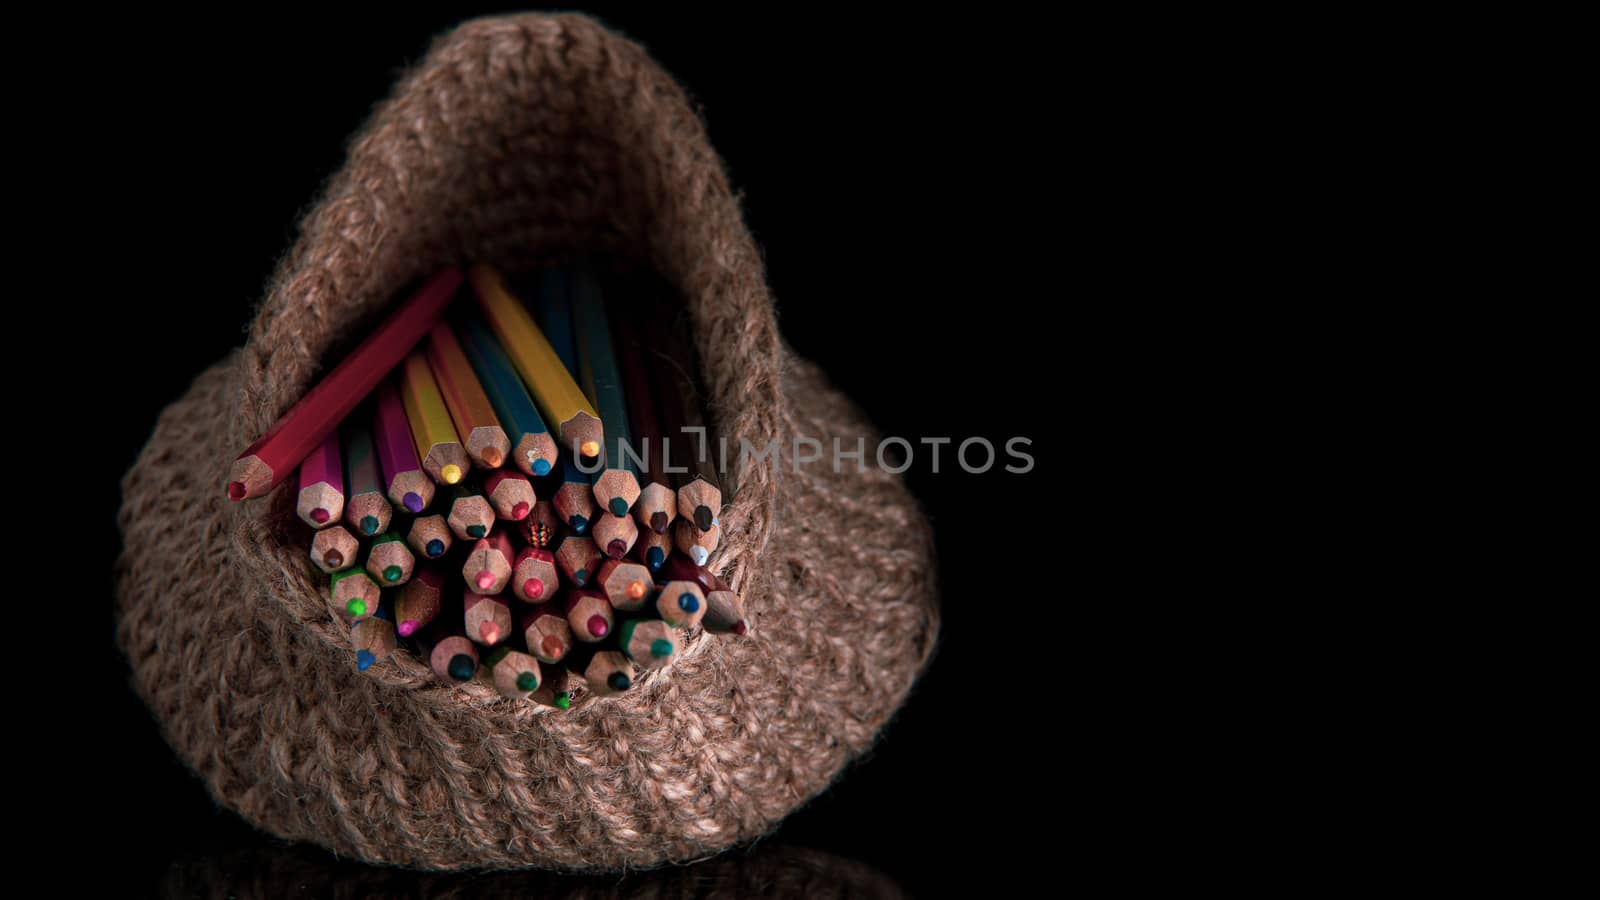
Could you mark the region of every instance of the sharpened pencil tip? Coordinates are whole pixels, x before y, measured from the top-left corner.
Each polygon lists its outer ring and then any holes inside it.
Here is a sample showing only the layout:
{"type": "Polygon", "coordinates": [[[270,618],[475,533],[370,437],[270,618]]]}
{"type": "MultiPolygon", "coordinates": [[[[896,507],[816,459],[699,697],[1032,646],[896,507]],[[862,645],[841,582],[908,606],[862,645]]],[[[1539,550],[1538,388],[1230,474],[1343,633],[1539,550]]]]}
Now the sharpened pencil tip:
{"type": "Polygon", "coordinates": [[[636,579],[628,583],[625,589],[625,593],[628,598],[636,601],[644,598],[647,588],[643,582],[636,579]]]}
{"type": "Polygon", "coordinates": [[[334,568],[338,568],[342,567],[344,559],[341,553],[336,550],[328,550],[324,556],[324,561],[327,566],[334,568]]]}
{"type": "Polygon", "coordinates": [[[747,620],[741,619],[732,626],[732,631],[737,635],[742,636],[746,634],[748,630],[747,620]]]}
{"type": "Polygon", "coordinates": [[[624,673],[618,672],[612,674],[608,679],[607,683],[613,690],[620,691],[625,691],[631,688],[632,684],[631,679],[624,673]]]}
{"type": "Polygon", "coordinates": [[[465,530],[470,537],[477,538],[482,538],[486,533],[486,528],[480,524],[474,524],[468,526],[465,530]]]}
{"type": "Polygon", "coordinates": [[[628,548],[626,542],[620,538],[615,538],[608,543],[606,550],[607,554],[611,559],[620,560],[626,553],[628,548]]]}
{"type": "Polygon", "coordinates": [[[537,689],[539,685],[537,674],[527,671],[519,673],[516,682],[518,689],[524,691],[533,691],[537,689]]]}
{"type": "Polygon", "coordinates": [[[458,654],[452,657],[447,667],[447,673],[454,679],[458,681],[465,681],[471,678],[475,672],[476,664],[468,654],[458,654]]]}
{"type": "Polygon", "coordinates": [[[705,505],[699,505],[694,511],[694,520],[697,527],[702,531],[706,531],[710,529],[714,523],[714,517],[713,513],[709,507],[705,505]]]}
{"type": "Polygon", "coordinates": [[[228,495],[232,501],[241,501],[247,498],[247,486],[241,481],[233,481],[228,484],[227,491],[228,495]]]}
{"type": "Polygon", "coordinates": [[[535,600],[539,599],[543,596],[544,588],[543,582],[539,579],[535,578],[528,578],[523,585],[523,593],[528,600],[535,600]]]}
{"type": "Polygon", "coordinates": [[[704,566],[709,558],[709,552],[704,548],[697,545],[691,548],[690,555],[696,565],[704,566]]]}
{"type": "Polygon", "coordinates": [[[355,617],[360,617],[365,615],[367,611],[367,607],[363,599],[359,598],[353,598],[346,604],[346,611],[351,615],[355,617]]]}
{"type": "Polygon", "coordinates": [[[493,586],[496,579],[494,573],[486,569],[480,571],[475,578],[475,583],[480,592],[487,591],[493,586]]]}
{"type": "Polygon", "coordinates": [[[441,539],[436,538],[429,540],[425,547],[425,554],[431,558],[436,558],[445,552],[445,546],[441,539]]]}
{"type": "Polygon", "coordinates": [[[360,527],[363,533],[370,536],[376,533],[380,525],[378,518],[372,515],[366,515],[360,521],[360,527]]]}
{"type": "Polygon", "coordinates": [[[461,481],[463,474],[461,467],[454,464],[447,464],[441,468],[441,476],[446,484],[453,485],[461,481]]]}
{"type": "Polygon", "coordinates": [[[325,523],[330,519],[330,514],[328,510],[321,507],[317,507],[310,512],[310,516],[314,522],[320,524],[325,523]]]}
{"type": "Polygon", "coordinates": [[[407,492],[402,499],[403,506],[410,512],[414,514],[421,512],[424,507],[423,499],[415,492],[407,492]]]}
{"type": "Polygon", "coordinates": [[[603,616],[597,614],[590,617],[586,623],[586,626],[591,636],[597,638],[603,638],[607,633],[609,629],[609,624],[603,616]]]}
{"type": "Polygon", "coordinates": [[[407,637],[414,633],[418,627],[418,623],[414,620],[408,619],[401,622],[397,627],[397,633],[403,637],[407,637]]]}
{"type": "Polygon", "coordinates": [[[555,699],[555,704],[557,708],[565,710],[570,708],[571,700],[570,692],[561,692],[555,699]]]}
{"type": "Polygon", "coordinates": [[[486,448],[482,453],[483,460],[489,468],[497,468],[503,463],[503,456],[498,448],[486,448]]]}
{"type": "Polygon", "coordinates": [[[383,570],[383,575],[386,581],[393,583],[399,581],[403,574],[403,569],[397,565],[390,565],[383,570]]]}
{"type": "Polygon", "coordinates": [[[573,580],[576,586],[581,587],[587,583],[589,575],[586,569],[579,568],[573,573],[573,580]]]}
{"type": "Polygon", "coordinates": [[[700,607],[699,599],[691,592],[685,591],[679,595],[678,602],[679,608],[684,612],[692,614],[698,611],[700,607]]]}
{"type": "Polygon", "coordinates": [[[646,553],[646,565],[653,571],[657,571],[663,566],[665,558],[665,554],[661,547],[650,547],[646,553]]]}
{"type": "Polygon", "coordinates": [[[653,531],[658,534],[665,534],[670,523],[669,517],[664,511],[659,511],[652,514],[650,520],[650,526],[653,531]]]}
{"type": "Polygon", "coordinates": [[[612,514],[620,518],[626,515],[628,511],[628,505],[622,497],[618,496],[612,498],[609,504],[609,509],[612,514]]]}
{"type": "Polygon", "coordinates": [[[671,655],[673,651],[673,646],[671,642],[665,639],[658,638],[652,641],[650,651],[653,657],[660,658],[666,657],[671,655]]]}
{"type": "Polygon", "coordinates": [[[596,458],[600,451],[600,446],[599,442],[592,440],[581,442],[579,449],[581,454],[586,460],[596,458]]]}
{"type": "Polygon", "coordinates": [[[520,501],[513,506],[511,519],[519,521],[527,517],[531,511],[530,505],[525,501],[520,501]]]}
{"type": "Polygon", "coordinates": [[[364,649],[357,652],[357,665],[359,671],[366,671],[376,660],[374,654],[368,650],[364,649]]]}
{"type": "Polygon", "coordinates": [[[551,470],[551,466],[548,460],[541,458],[534,461],[531,467],[535,475],[542,476],[548,475],[551,470]]]}
{"type": "Polygon", "coordinates": [[[560,638],[554,635],[546,635],[541,642],[541,648],[546,657],[555,658],[563,656],[566,648],[560,638]]]}
{"type": "Polygon", "coordinates": [[[480,627],[480,636],[485,644],[493,644],[497,642],[500,635],[500,630],[498,624],[491,622],[485,622],[480,627]]]}
{"type": "Polygon", "coordinates": [[[575,533],[581,535],[586,533],[588,526],[588,520],[585,516],[579,515],[574,515],[569,519],[569,524],[575,533]]]}

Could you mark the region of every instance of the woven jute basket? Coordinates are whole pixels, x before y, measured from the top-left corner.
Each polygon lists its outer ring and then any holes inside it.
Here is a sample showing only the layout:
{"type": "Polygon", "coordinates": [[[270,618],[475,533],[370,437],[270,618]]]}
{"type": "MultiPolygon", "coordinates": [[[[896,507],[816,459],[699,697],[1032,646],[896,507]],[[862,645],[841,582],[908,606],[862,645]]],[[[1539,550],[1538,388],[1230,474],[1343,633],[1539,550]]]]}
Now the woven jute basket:
{"type": "Polygon", "coordinates": [[[721,166],[683,92],[638,46],[580,15],[523,15],[470,21],[441,38],[371,117],[281,265],[241,349],[199,376],[186,394],[166,410],[123,486],[124,551],[118,565],[119,639],[131,662],[135,685],[162,723],[168,740],[219,800],[265,830],[365,860],[438,869],[473,867],[627,868],[693,858],[759,836],[824,787],[874,739],[932,653],[938,622],[929,528],[897,478],[871,465],[876,435],[815,366],[794,358],[779,336],[760,261],[721,166]],[[285,411],[406,286],[449,264],[481,260],[513,271],[572,254],[612,255],[650,267],[688,308],[712,419],[731,447],[792,447],[797,435],[852,449],[865,437],[868,467],[750,463],[727,474],[720,546],[710,565],[744,594],[753,632],[742,638],[690,632],[677,661],[616,698],[584,697],[567,711],[502,699],[488,685],[443,686],[416,657],[400,651],[362,674],[353,665],[347,626],[330,611],[325,584],[293,528],[290,489],[259,502],[229,503],[222,488],[231,459],[285,411]]]}

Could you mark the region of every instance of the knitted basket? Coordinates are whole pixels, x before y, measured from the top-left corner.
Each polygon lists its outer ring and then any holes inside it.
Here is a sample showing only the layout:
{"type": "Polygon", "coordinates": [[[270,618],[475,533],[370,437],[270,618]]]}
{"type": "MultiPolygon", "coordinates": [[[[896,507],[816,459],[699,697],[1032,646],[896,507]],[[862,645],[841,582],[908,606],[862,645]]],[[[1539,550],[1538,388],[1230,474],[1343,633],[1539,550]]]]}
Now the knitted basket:
{"type": "Polygon", "coordinates": [[[604,253],[648,264],[688,306],[713,419],[730,445],[791,447],[796,435],[875,447],[870,427],[813,365],[795,359],[780,340],[759,257],[718,160],[681,89],[635,45],[580,15],[522,15],[472,21],[443,36],[366,124],[279,270],[242,349],[204,373],[162,417],[123,486],[124,551],[118,565],[119,639],[131,661],[136,687],[164,725],[166,737],[218,799],[264,829],[369,861],[439,869],[477,867],[628,868],[700,856],[758,836],[819,791],[872,742],[930,655],[938,625],[928,526],[896,477],[875,468],[754,464],[729,472],[720,547],[709,564],[744,595],[753,630],[744,639],[689,632],[677,661],[616,698],[587,697],[565,711],[500,698],[488,685],[443,686],[422,661],[400,651],[363,674],[353,667],[347,627],[331,614],[324,584],[293,531],[290,489],[261,502],[229,503],[221,487],[231,459],[313,384],[320,371],[410,283],[450,263],[482,260],[511,270],[572,253],[604,253]]]}

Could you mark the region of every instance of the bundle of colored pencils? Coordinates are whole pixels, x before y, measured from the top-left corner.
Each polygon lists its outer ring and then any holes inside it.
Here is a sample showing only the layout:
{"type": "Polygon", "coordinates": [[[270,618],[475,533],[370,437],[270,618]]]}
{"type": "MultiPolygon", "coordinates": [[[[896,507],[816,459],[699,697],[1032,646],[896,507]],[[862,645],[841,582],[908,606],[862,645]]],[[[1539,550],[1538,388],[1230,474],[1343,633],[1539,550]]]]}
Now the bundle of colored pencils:
{"type": "Polygon", "coordinates": [[[497,271],[481,265],[466,273],[451,268],[430,279],[235,461],[226,490],[233,500],[264,496],[298,468],[297,515],[311,530],[310,561],[328,575],[331,611],[349,625],[355,664],[364,671],[401,647],[425,657],[438,677],[451,685],[482,678],[505,696],[566,708],[579,688],[601,695],[629,690],[640,671],[672,664],[686,628],[743,635],[748,627],[741,598],[704,565],[717,544],[721,495],[686,332],[667,307],[602,296],[599,279],[587,268],[551,268],[540,273],[534,303],[525,305],[497,271]]]}

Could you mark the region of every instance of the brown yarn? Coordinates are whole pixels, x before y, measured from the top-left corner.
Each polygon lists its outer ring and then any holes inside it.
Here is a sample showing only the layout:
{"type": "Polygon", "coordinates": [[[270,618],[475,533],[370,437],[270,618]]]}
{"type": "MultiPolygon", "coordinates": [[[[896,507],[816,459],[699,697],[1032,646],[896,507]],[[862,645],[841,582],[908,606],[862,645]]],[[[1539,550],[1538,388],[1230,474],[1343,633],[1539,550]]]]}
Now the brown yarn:
{"type": "Polygon", "coordinates": [[[277,274],[243,349],[199,377],[186,396],[167,409],[124,485],[124,553],[118,565],[119,639],[132,661],[136,686],[164,724],[167,738],[221,801],[269,831],[367,860],[433,868],[492,867],[623,868],[691,858],[758,836],[823,787],[872,741],[930,655],[938,624],[928,527],[897,478],[874,469],[736,467],[726,482],[721,544],[710,565],[744,593],[755,630],[745,640],[688,634],[677,662],[618,698],[587,698],[566,712],[505,700],[481,683],[448,689],[411,655],[399,652],[364,674],[353,670],[347,637],[293,528],[289,490],[257,503],[230,504],[219,489],[231,457],[300,396],[337,348],[413,281],[448,263],[481,259],[512,270],[576,252],[608,252],[645,262],[674,286],[690,310],[713,416],[731,444],[792,446],[794,435],[876,446],[868,425],[813,365],[797,361],[780,342],[760,262],[717,158],[679,88],[636,46],[581,16],[524,15],[472,21],[443,37],[368,122],[277,274]]]}

